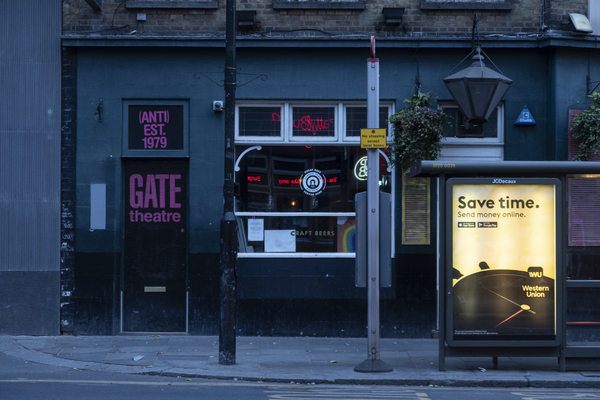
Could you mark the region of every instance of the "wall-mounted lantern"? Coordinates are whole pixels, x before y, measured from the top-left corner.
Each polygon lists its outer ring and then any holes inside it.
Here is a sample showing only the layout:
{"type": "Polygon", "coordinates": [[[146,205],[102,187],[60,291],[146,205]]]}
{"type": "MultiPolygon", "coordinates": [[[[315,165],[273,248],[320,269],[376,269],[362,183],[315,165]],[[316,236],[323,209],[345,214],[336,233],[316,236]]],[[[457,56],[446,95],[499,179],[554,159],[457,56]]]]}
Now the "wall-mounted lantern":
{"type": "Polygon", "coordinates": [[[473,62],[471,66],[445,78],[444,82],[461,111],[464,113],[469,123],[474,124],[481,124],[487,122],[490,116],[502,99],[512,83],[512,80],[504,76],[500,73],[496,72],[485,66],[479,41],[478,24],[477,14],[475,14],[473,22],[473,49],[471,53],[476,53],[473,57],[473,62]],[[477,32],[477,42],[475,45],[475,32],[477,32]]]}

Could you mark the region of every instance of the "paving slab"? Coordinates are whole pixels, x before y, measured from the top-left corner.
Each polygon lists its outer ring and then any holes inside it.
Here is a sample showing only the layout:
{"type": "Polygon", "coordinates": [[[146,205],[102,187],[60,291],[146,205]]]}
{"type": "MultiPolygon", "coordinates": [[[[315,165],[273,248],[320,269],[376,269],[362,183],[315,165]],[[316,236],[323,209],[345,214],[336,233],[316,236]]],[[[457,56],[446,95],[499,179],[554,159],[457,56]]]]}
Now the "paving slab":
{"type": "Polygon", "coordinates": [[[178,376],[219,379],[239,379],[264,382],[331,383],[335,384],[424,385],[478,387],[547,387],[600,388],[600,371],[593,371],[595,365],[587,364],[588,371],[559,372],[557,358],[499,357],[497,369],[493,369],[492,357],[449,357],[445,359],[446,371],[439,371],[438,339],[381,339],[380,358],[394,369],[389,373],[362,373],[354,371],[354,367],[367,359],[367,338],[263,337],[238,337],[236,341],[236,365],[220,365],[218,336],[206,336],[152,334],[103,336],[0,336],[0,351],[8,355],[42,364],[115,373],[178,376]]]}

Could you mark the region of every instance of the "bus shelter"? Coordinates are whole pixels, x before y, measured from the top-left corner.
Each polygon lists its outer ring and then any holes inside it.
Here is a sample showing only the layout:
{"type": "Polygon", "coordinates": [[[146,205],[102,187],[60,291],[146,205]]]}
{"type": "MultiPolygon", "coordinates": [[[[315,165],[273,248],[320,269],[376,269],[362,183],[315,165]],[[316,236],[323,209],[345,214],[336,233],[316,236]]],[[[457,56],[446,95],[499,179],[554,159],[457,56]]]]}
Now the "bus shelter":
{"type": "MultiPolygon", "coordinates": [[[[570,297],[583,290],[600,291],[600,279],[572,279],[566,274],[570,224],[576,223],[571,220],[569,212],[576,202],[570,190],[572,180],[590,180],[583,183],[592,183],[600,178],[600,162],[542,162],[538,161],[462,162],[421,161],[410,168],[412,177],[439,177],[439,183],[439,257],[438,261],[439,341],[439,370],[445,371],[445,357],[492,357],[496,366],[498,357],[557,357],[560,371],[566,371],[567,360],[600,358],[600,344],[596,335],[600,323],[597,300],[585,303],[587,321],[571,321],[567,306],[570,297]],[[590,327],[589,336],[572,343],[567,340],[567,327],[581,325],[590,327]]],[[[588,215],[592,222],[596,215],[588,215]]],[[[595,190],[593,183],[588,190],[595,190]]]]}

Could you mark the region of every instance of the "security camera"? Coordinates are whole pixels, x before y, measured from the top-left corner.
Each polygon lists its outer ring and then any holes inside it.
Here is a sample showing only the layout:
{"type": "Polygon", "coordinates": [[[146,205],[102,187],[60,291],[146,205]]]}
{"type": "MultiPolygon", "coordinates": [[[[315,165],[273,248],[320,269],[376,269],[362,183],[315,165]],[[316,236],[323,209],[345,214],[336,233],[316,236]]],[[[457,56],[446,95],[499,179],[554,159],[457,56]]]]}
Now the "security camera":
{"type": "Polygon", "coordinates": [[[224,110],[224,106],[223,101],[213,101],[213,111],[218,112],[220,112],[224,110]]]}

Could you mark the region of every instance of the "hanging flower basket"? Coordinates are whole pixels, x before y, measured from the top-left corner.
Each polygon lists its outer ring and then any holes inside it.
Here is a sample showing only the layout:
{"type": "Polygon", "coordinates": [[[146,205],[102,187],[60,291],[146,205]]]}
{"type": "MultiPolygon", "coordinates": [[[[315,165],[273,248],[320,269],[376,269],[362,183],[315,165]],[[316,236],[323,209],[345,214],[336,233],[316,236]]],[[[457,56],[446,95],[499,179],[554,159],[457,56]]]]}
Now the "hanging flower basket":
{"type": "Polygon", "coordinates": [[[437,160],[442,147],[441,141],[443,137],[443,123],[447,115],[440,110],[428,108],[432,99],[430,93],[419,93],[404,101],[410,103],[409,107],[399,111],[389,118],[394,134],[394,139],[390,149],[391,163],[404,172],[405,176],[409,177],[410,167],[418,161],[427,160],[437,160]]]}
{"type": "Polygon", "coordinates": [[[572,127],[572,134],[573,138],[580,139],[579,152],[574,158],[575,161],[590,161],[593,157],[599,153],[600,125],[600,92],[594,92],[589,96],[592,100],[592,105],[587,109],[576,115],[573,120],[572,127]]]}

